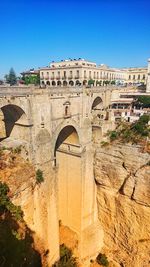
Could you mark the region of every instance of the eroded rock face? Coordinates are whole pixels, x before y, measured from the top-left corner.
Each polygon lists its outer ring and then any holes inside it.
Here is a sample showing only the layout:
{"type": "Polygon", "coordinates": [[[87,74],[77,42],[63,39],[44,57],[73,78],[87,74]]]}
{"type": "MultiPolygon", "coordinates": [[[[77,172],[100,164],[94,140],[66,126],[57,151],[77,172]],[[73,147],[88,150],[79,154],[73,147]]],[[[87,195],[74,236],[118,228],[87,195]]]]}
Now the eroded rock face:
{"type": "Polygon", "coordinates": [[[100,222],[104,230],[104,234],[105,252],[113,259],[125,267],[146,267],[150,266],[150,155],[147,153],[141,153],[139,147],[131,145],[121,145],[117,144],[103,148],[98,148],[95,157],[95,167],[94,165],[95,178],[97,185],[97,190],[98,212],[100,222]]]}
{"type": "Polygon", "coordinates": [[[48,261],[49,267],[57,260],[59,256],[58,221],[55,207],[57,203],[56,204],[55,189],[55,178],[50,168],[45,168],[48,166],[45,166],[43,174],[44,181],[40,184],[36,182],[36,172],[34,166],[29,162],[24,160],[20,155],[9,150],[5,150],[1,151],[0,160],[0,181],[7,184],[10,190],[9,195],[11,200],[15,205],[20,206],[24,214],[24,220],[31,231],[34,240],[34,244],[37,251],[40,252],[42,259],[43,265],[44,267],[48,261]]]}

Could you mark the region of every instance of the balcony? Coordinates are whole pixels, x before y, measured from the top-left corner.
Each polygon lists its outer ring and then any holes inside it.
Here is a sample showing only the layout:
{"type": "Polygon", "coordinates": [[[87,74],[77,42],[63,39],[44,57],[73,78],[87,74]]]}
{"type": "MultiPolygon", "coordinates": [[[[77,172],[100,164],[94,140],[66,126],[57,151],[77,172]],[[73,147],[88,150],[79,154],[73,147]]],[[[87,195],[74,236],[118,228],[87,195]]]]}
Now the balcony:
{"type": "Polygon", "coordinates": [[[73,76],[69,76],[68,79],[71,80],[73,79],[73,76]]]}
{"type": "Polygon", "coordinates": [[[66,80],[68,78],[65,76],[61,78],[63,79],[61,80],[66,80]]]}
{"type": "Polygon", "coordinates": [[[62,77],[58,76],[57,75],[56,80],[60,80],[61,78],[62,77]]]}
{"type": "Polygon", "coordinates": [[[55,77],[51,77],[51,80],[55,80],[55,77]]]}
{"type": "Polygon", "coordinates": [[[79,76],[75,76],[75,79],[80,79],[79,76]]]}

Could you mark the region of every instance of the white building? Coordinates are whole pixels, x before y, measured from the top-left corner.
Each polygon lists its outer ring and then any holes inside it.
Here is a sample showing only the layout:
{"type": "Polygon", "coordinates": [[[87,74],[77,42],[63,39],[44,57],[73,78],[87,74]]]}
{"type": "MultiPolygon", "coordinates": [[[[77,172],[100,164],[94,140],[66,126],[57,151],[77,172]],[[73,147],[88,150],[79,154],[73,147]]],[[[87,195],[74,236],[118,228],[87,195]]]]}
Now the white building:
{"type": "Polygon", "coordinates": [[[146,90],[149,94],[150,92],[150,59],[148,59],[148,73],[147,82],[147,86],[146,90]]]}
{"type": "MultiPolygon", "coordinates": [[[[79,58],[77,61],[76,59],[70,60],[63,60],[59,62],[52,62],[49,67],[43,68],[40,69],[40,75],[41,85],[54,86],[73,86],[86,85],[91,84],[95,86],[104,85],[109,83],[114,84],[114,83],[118,84],[118,83],[130,85],[135,85],[141,83],[146,84],[147,78],[147,67],[127,68],[121,69],[115,68],[111,68],[106,65],[102,64],[98,66],[93,62],[87,61],[83,59],[79,58]]],[[[150,72],[150,66],[149,68],[149,74],[150,72]]]]}
{"type": "Polygon", "coordinates": [[[103,64],[97,66],[96,63],[91,62],[83,59],[74,59],[72,60],[64,60],[60,62],[51,62],[50,67],[42,68],[40,69],[40,73],[41,85],[56,86],[70,86],[87,85],[90,83],[96,86],[102,85],[107,82],[110,81],[110,82],[115,81],[124,81],[126,78],[126,74],[124,70],[120,69],[116,69],[110,68],[103,64]]]}

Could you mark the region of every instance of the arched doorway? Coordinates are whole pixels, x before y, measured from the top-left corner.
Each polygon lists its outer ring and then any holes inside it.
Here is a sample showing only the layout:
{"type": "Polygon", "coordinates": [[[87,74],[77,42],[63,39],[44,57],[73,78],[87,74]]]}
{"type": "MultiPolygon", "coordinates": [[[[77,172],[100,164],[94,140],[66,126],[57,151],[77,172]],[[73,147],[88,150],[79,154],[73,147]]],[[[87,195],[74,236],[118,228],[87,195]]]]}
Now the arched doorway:
{"type": "Polygon", "coordinates": [[[63,81],[63,86],[67,86],[67,81],[63,81]]]}
{"type": "Polygon", "coordinates": [[[10,104],[3,106],[1,109],[3,113],[3,120],[5,125],[6,137],[4,138],[8,138],[10,136],[14,138],[12,139],[20,140],[18,139],[28,140],[29,136],[29,128],[26,126],[29,126],[28,122],[27,117],[23,109],[18,106],[10,104]]]}
{"type": "Polygon", "coordinates": [[[71,80],[70,82],[69,80],[69,85],[74,86],[74,82],[71,80]]]}
{"type": "Polygon", "coordinates": [[[57,139],[55,147],[55,153],[56,164],[58,168],[57,170],[58,192],[58,201],[59,219],[62,223],[62,224],[67,226],[74,231],[78,232],[80,227],[81,213],[81,183],[81,166],[80,143],[78,134],[76,130],[73,126],[65,126],[60,132],[57,139]]]}
{"type": "Polygon", "coordinates": [[[52,81],[52,86],[56,86],[56,82],[54,81],[52,81]]]}
{"type": "Polygon", "coordinates": [[[84,80],[83,83],[84,86],[87,85],[87,80],[84,80]]]}
{"type": "Polygon", "coordinates": [[[57,81],[57,86],[61,86],[61,81],[57,81]]]}
{"type": "Polygon", "coordinates": [[[47,80],[46,85],[50,86],[50,81],[48,81],[47,80]]]}
{"type": "Polygon", "coordinates": [[[77,86],[80,86],[81,84],[79,80],[77,80],[76,83],[77,86]]]}

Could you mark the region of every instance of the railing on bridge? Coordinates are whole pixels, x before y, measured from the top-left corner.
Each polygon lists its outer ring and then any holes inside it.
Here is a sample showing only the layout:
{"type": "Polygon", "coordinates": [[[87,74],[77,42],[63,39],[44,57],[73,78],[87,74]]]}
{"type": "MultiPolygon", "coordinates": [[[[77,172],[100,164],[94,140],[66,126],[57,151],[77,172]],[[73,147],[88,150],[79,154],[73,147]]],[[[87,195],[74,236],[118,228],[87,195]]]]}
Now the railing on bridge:
{"type": "Polygon", "coordinates": [[[70,144],[72,143],[64,143],[66,142],[62,143],[60,147],[59,147],[57,151],[64,153],[70,154],[76,156],[81,156],[82,148],[80,145],[70,144]]]}

